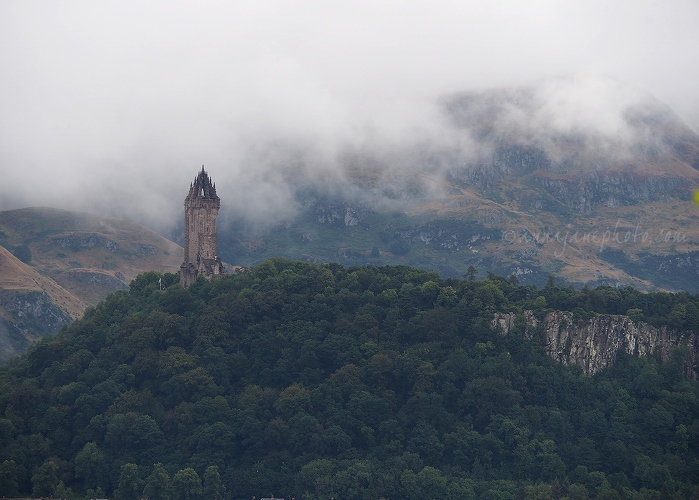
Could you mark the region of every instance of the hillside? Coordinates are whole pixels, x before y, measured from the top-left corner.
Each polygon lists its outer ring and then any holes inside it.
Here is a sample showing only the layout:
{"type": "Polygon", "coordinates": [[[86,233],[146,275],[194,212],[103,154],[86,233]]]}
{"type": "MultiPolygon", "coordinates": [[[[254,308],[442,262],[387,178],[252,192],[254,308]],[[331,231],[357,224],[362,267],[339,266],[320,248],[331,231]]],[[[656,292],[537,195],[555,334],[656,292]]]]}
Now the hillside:
{"type": "MultiPolygon", "coordinates": [[[[684,375],[693,351],[677,338],[679,331],[695,337],[699,332],[699,296],[686,294],[642,293],[631,288],[572,289],[550,282],[542,289],[494,276],[481,280],[442,279],[435,273],[404,267],[317,265],[274,258],[245,273],[199,281],[187,290],[177,286],[177,275],[149,272],[136,278],[129,291],[118,291],[53,338],[45,340],[0,370],[0,424],[4,441],[0,451],[0,491],[3,495],[144,498],[247,498],[273,495],[278,498],[501,498],[690,498],[699,494],[696,478],[699,455],[699,383],[684,375]],[[671,329],[678,346],[664,353],[632,349],[629,355],[622,350],[593,376],[585,376],[579,367],[558,363],[548,348],[550,334],[567,345],[563,332],[574,336],[571,347],[582,341],[586,325],[611,324],[671,329]]],[[[595,352],[595,339],[586,349],[595,352]]]]}
{"type": "MultiPolygon", "coordinates": [[[[692,193],[699,188],[699,137],[663,104],[647,94],[611,81],[584,83],[563,79],[528,88],[500,89],[444,97],[439,106],[442,128],[439,134],[383,150],[370,145],[349,147],[340,155],[334,171],[299,162],[289,152],[289,164],[275,165],[274,173],[294,195],[274,222],[261,221],[241,209],[219,228],[221,255],[227,262],[250,266],[277,255],[314,262],[337,262],[345,264],[404,264],[437,271],[444,276],[462,276],[472,264],[483,278],[489,271],[542,286],[550,273],[573,284],[632,286],[646,290],[699,291],[699,207],[692,199],[692,193]]],[[[222,204],[232,203],[221,186],[222,204]]]]}
{"type": "Polygon", "coordinates": [[[40,337],[54,333],[64,324],[81,316],[87,306],[94,306],[109,293],[127,288],[129,282],[145,270],[174,271],[178,269],[182,254],[178,246],[144,227],[129,221],[49,208],[29,208],[0,212],[0,336],[0,361],[6,360],[40,337]]]}
{"type": "Polygon", "coordinates": [[[4,292],[12,291],[19,292],[45,292],[56,305],[74,318],[79,317],[86,307],[85,303],[58,285],[55,281],[41,274],[31,266],[24,263],[3,247],[0,247],[0,289],[4,292]]]}
{"type": "Polygon", "coordinates": [[[52,280],[44,276],[12,255],[4,248],[0,247],[0,361],[6,361],[11,357],[24,352],[29,344],[38,340],[47,333],[54,333],[63,325],[68,323],[83,312],[85,304],[52,280]]]}

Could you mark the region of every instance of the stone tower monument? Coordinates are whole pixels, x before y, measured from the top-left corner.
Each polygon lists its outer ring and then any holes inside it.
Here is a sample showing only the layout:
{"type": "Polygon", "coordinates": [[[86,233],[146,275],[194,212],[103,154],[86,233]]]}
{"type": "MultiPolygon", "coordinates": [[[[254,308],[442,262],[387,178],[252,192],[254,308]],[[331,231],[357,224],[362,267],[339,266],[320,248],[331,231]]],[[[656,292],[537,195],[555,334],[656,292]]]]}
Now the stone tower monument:
{"type": "Polygon", "coordinates": [[[220,199],[217,195],[215,187],[203,167],[190,187],[189,193],[185,200],[184,259],[180,272],[180,284],[184,287],[188,287],[196,280],[197,276],[202,275],[209,279],[214,275],[225,274],[222,262],[218,256],[217,245],[216,219],[220,205],[220,199]]]}

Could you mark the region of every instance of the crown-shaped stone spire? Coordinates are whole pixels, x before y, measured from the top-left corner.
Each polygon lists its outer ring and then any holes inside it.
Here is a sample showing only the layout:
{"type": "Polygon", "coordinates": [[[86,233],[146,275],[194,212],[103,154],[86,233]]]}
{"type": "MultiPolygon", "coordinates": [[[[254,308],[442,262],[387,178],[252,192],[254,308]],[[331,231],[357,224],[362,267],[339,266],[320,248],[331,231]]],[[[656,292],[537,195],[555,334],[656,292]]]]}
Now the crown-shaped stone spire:
{"type": "Polygon", "coordinates": [[[193,198],[197,198],[217,200],[219,199],[216,193],[215,184],[212,183],[210,178],[202,165],[202,169],[196,177],[194,182],[190,184],[190,188],[189,197],[193,198]]]}

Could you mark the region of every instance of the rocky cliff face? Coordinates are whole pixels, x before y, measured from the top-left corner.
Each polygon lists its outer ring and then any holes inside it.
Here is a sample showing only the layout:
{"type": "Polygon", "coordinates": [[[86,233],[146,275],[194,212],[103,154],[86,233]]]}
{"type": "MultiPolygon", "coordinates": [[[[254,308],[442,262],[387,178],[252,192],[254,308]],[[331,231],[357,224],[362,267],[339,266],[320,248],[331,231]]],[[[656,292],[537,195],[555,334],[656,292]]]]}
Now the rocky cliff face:
{"type": "Polygon", "coordinates": [[[30,344],[45,336],[53,335],[63,326],[72,322],[72,318],[57,306],[45,292],[30,291],[28,292],[5,292],[3,299],[5,313],[9,315],[10,321],[0,316],[0,362],[5,362],[12,357],[25,351],[30,344]]]}
{"type": "MultiPolygon", "coordinates": [[[[524,311],[525,337],[531,339],[536,332],[542,334],[546,351],[551,358],[567,365],[579,365],[585,375],[593,375],[613,364],[619,351],[623,351],[633,356],[640,356],[658,353],[663,361],[669,360],[675,348],[679,346],[686,346],[688,351],[685,369],[687,376],[696,379],[697,374],[694,368],[695,361],[699,356],[699,347],[696,335],[689,332],[679,332],[665,326],[658,328],[643,322],[637,324],[627,316],[607,315],[597,315],[585,322],[575,322],[572,313],[557,311],[549,313],[540,322],[531,311],[524,311]]],[[[498,330],[503,335],[508,335],[515,327],[516,313],[497,313],[491,324],[492,330],[498,330]]]]}
{"type": "Polygon", "coordinates": [[[316,221],[321,224],[332,224],[348,226],[355,226],[360,224],[371,212],[369,208],[360,204],[338,203],[316,203],[312,208],[314,215],[316,221]]]}
{"type": "Polygon", "coordinates": [[[581,176],[573,176],[565,178],[551,178],[544,174],[532,176],[532,180],[546,189],[549,193],[569,207],[581,214],[590,214],[595,206],[602,205],[613,208],[624,205],[631,205],[644,200],[662,199],[672,193],[680,192],[686,185],[686,181],[679,177],[641,176],[626,172],[612,172],[599,173],[594,172],[581,176]]]}

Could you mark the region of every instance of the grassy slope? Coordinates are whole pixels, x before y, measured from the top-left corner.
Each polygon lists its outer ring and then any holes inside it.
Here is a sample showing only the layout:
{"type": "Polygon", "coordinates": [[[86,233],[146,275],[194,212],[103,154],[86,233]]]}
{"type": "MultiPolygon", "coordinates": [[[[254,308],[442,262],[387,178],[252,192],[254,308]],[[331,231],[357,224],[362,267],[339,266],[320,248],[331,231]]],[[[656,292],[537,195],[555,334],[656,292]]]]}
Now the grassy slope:
{"type": "Polygon", "coordinates": [[[36,272],[51,279],[87,304],[94,305],[112,291],[127,286],[131,280],[144,271],[152,269],[176,273],[181,262],[181,248],[151,230],[130,221],[50,208],[28,208],[16,210],[0,212],[0,245],[16,252],[21,248],[29,248],[32,257],[28,263],[36,272]]]}
{"type": "MultiPolygon", "coordinates": [[[[78,318],[84,310],[87,304],[59,285],[52,279],[41,274],[30,266],[22,262],[4,248],[0,246],[0,290],[4,292],[46,292],[55,304],[74,318],[78,318]]],[[[4,311],[0,304],[0,314],[4,311]]],[[[7,315],[6,311],[3,316],[7,315]]]]}

